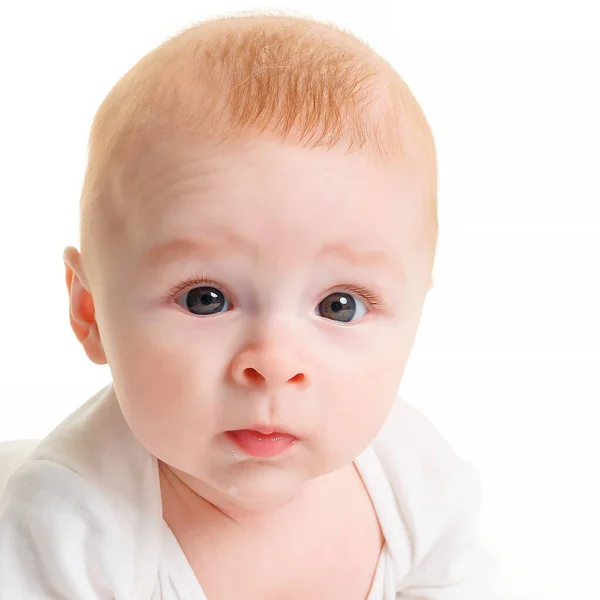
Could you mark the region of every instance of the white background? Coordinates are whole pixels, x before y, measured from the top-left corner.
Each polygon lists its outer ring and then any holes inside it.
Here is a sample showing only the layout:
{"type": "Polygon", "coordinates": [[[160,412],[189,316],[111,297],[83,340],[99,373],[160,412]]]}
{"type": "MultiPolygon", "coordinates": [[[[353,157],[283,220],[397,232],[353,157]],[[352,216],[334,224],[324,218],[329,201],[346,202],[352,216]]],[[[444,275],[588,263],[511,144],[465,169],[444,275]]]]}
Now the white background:
{"type": "Polygon", "coordinates": [[[0,24],[0,440],[40,437],[109,380],[109,370],[89,364],[69,328],[62,256],[63,246],[78,243],[78,200],[85,165],[87,136],[94,112],[115,81],[147,51],[195,20],[239,10],[281,9],[336,22],[366,40],[398,69],[419,100],[433,128],[439,155],[440,246],[434,276],[421,327],[400,393],[429,416],[462,456],[479,466],[484,487],[483,533],[508,570],[513,599],[600,598],[594,575],[600,563],[599,420],[600,386],[600,185],[598,181],[600,158],[600,26],[592,2],[429,2],[313,2],[159,1],[45,1],[2,3],[0,24]]]}

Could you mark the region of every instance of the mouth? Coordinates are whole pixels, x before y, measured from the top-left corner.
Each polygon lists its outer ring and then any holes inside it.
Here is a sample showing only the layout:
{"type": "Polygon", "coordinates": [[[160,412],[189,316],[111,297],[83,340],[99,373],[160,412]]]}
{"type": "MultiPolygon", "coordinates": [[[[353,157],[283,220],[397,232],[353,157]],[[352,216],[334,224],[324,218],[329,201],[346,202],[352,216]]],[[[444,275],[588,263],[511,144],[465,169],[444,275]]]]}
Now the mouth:
{"type": "Polygon", "coordinates": [[[276,431],[269,427],[265,426],[256,426],[256,428],[231,431],[227,431],[226,434],[233,443],[247,455],[255,457],[273,457],[281,454],[290,448],[298,439],[293,435],[285,431],[276,431]]]}

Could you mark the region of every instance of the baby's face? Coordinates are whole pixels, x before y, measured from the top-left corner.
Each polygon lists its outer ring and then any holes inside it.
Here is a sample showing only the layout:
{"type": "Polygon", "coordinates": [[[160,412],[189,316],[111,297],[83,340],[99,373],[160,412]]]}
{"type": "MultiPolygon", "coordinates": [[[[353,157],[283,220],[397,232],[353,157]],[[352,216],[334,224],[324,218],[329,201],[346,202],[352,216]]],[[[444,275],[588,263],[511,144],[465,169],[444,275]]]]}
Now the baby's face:
{"type": "Polygon", "coordinates": [[[151,453],[183,475],[190,486],[207,487],[242,506],[293,493],[303,481],[347,465],[373,440],[391,409],[413,342],[430,279],[426,249],[419,244],[422,204],[417,183],[399,170],[341,150],[307,149],[258,138],[250,142],[198,148],[173,146],[139,157],[135,175],[127,184],[125,229],[113,240],[94,288],[97,322],[123,411],[134,434],[151,453]],[[291,444],[279,443],[279,453],[265,458],[244,450],[228,432],[260,428],[291,433],[296,440],[291,444]]]}

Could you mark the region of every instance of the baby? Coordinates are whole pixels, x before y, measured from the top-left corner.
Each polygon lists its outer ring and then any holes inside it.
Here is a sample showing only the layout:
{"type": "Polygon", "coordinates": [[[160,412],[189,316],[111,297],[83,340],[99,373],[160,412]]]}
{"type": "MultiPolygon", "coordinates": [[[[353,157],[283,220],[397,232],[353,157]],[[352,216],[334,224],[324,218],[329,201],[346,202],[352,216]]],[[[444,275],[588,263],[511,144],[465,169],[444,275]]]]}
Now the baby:
{"type": "Polygon", "coordinates": [[[91,130],[88,163],[81,199],[81,252],[69,246],[64,253],[72,329],[92,362],[109,365],[113,381],[51,432],[10,477],[0,497],[0,599],[137,600],[489,600],[495,597],[494,573],[478,540],[480,485],[476,468],[458,457],[426,418],[397,395],[430,285],[437,240],[437,164],[431,129],[410,90],[390,65],[359,40],[335,27],[296,17],[255,15],[212,20],[190,27],[143,57],[115,86],[99,108],[91,130]]]}

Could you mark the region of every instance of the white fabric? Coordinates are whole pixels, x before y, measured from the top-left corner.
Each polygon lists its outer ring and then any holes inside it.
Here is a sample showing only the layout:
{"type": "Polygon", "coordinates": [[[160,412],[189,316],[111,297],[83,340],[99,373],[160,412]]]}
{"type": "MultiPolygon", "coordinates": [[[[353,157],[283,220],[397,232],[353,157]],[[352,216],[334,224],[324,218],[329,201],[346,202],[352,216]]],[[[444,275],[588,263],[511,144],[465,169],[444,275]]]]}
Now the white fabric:
{"type": "MultiPolygon", "coordinates": [[[[107,387],[78,409],[42,441],[10,477],[0,495],[0,600],[60,599],[69,600],[207,600],[174,535],[163,520],[157,462],[134,438],[124,420],[111,385],[107,387]]],[[[375,441],[354,461],[371,497],[386,540],[368,600],[494,600],[500,597],[493,567],[478,541],[480,483],[476,468],[457,457],[439,433],[422,414],[399,397],[389,419],[375,441]]]]}
{"type": "Polygon", "coordinates": [[[38,440],[17,440],[13,441],[0,442],[0,492],[10,474],[30,455],[38,444],[38,440]]]}

